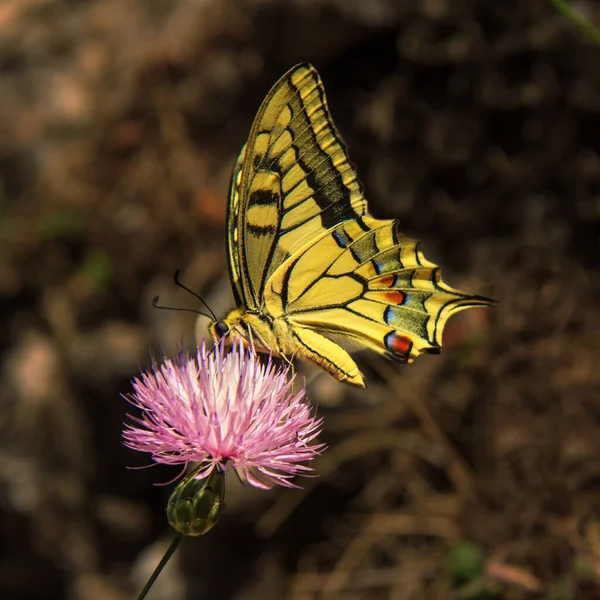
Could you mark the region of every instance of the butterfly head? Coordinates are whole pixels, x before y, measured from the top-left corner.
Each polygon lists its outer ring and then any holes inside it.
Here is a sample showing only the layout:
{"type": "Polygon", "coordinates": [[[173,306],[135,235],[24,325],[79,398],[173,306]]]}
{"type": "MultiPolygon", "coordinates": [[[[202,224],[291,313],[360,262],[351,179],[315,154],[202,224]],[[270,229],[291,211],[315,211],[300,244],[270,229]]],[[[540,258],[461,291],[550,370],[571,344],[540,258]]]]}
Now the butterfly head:
{"type": "Polygon", "coordinates": [[[241,307],[232,310],[222,319],[212,321],[209,325],[209,331],[215,341],[224,340],[225,345],[230,345],[236,340],[253,347],[258,351],[271,353],[276,355],[281,352],[281,341],[272,322],[263,315],[248,311],[241,307]]]}
{"type": "Polygon", "coordinates": [[[232,326],[228,323],[226,319],[212,321],[208,326],[209,332],[215,341],[216,342],[223,340],[228,345],[232,343],[235,336],[232,326]]]}
{"type": "Polygon", "coordinates": [[[231,328],[225,321],[221,320],[217,320],[212,322],[209,327],[211,334],[216,340],[220,340],[221,338],[229,336],[231,332],[231,328]]]}
{"type": "Polygon", "coordinates": [[[215,319],[208,326],[209,332],[215,341],[220,341],[223,339],[226,345],[232,344],[234,340],[240,338],[244,339],[246,336],[244,335],[246,331],[242,324],[241,314],[238,309],[234,309],[222,319],[215,319]]]}

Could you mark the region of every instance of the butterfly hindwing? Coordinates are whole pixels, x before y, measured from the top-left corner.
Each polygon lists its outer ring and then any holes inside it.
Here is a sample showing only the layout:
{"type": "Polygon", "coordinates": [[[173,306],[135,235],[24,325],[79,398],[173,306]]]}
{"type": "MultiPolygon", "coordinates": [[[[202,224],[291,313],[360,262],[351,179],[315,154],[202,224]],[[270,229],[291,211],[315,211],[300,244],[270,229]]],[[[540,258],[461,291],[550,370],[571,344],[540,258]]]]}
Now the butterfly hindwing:
{"type": "Polygon", "coordinates": [[[269,281],[267,308],[276,315],[279,311],[292,327],[309,327],[326,334],[344,336],[391,358],[406,363],[423,352],[434,353],[439,351],[444,325],[452,313],[469,307],[489,304],[486,299],[464,293],[447,286],[442,282],[439,268],[425,259],[417,242],[399,233],[397,221],[364,218],[340,224],[309,247],[292,256],[269,281]]]}

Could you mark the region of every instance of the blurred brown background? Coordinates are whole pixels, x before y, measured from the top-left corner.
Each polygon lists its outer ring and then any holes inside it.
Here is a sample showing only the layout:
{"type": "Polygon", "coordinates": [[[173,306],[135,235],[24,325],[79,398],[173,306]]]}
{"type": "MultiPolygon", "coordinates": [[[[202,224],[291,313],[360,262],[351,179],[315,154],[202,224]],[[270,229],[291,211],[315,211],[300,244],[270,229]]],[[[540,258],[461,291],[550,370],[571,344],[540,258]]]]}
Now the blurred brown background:
{"type": "MultiPolygon", "coordinates": [[[[0,391],[0,598],[124,599],[134,597],[171,538],[163,514],[170,481],[178,473],[168,469],[128,470],[149,460],[123,448],[119,436],[128,405],[119,396],[148,360],[149,350],[172,352],[180,341],[194,345],[194,315],[152,310],[154,294],[170,305],[196,307],[192,298],[171,284],[174,269],[222,315],[231,305],[225,250],[225,214],[229,173],[259,104],[274,81],[298,61],[314,62],[324,80],[332,113],[357,166],[375,217],[399,217],[408,235],[424,240],[425,256],[441,264],[449,284],[499,299],[499,309],[462,312],[446,329],[444,353],[406,366],[391,366],[368,352],[358,356],[370,385],[366,392],[354,390],[302,367],[326,425],[323,439],[331,445],[302,491],[245,489],[229,478],[228,506],[219,525],[203,539],[187,540],[150,597],[156,599],[436,599],[600,599],[600,374],[597,365],[600,347],[598,241],[600,218],[600,50],[542,0],[303,0],[4,0],[0,5],[0,280],[2,369],[0,391]]],[[[599,25],[600,7],[591,0],[579,0],[576,8],[599,25]]]]}

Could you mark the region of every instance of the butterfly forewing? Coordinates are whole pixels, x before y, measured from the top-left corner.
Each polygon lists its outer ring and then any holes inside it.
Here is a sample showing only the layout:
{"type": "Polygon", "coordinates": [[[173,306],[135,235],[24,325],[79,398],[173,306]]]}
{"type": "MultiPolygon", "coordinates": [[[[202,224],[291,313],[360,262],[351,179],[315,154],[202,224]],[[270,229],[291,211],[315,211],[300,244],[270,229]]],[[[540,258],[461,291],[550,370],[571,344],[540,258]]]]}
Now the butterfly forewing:
{"type": "Polygon", "coordinates": [[[240,189],[243,163],[245,156],[246,145],[244,145],[237,159],[232,175],[230,185],[230,193],[227,217],[228,241],[228,259],[230,279],[236,305],[248,305],[249,299],[246,294],[243,287],[242,269],[240,264],[241,256],[239,238],[240,233],[238,227],[238,222],[240,206],[240,189]]]}
{"type": "Polygon", "coordinates": [[[320,77],[311,65],[299,65],[283,76],[274,86],[263,103],[254,121],[248,141],[239,158],[233,176],[230,201],[229,248],[234,290],[241,295],[245,305],[250,308],[260,306],[266,281],[291,254],[330,228],[347,219],[353,219],[366,213],[366,205],[356,173],[348,158],[344,145],[331,119],[320,77]]]}

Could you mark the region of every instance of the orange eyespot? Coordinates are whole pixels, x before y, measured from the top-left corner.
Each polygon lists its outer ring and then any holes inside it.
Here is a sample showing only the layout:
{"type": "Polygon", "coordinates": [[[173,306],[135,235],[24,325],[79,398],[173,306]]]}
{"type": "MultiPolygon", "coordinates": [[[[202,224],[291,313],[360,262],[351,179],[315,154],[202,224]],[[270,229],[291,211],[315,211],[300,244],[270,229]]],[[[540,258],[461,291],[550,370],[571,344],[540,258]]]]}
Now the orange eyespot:
{"type": "Polygon", "coordinates": [[[386,335],[384,341],[387,348],[400,362],[408,362],[410,358],[410,354],[413,344],[411,340],[406,336],[401,335],[394,331],[392,331],[386,335]]]}
{"type": "Polygon", "coordinates": [[[394,274],[389,274],[380,277],[372,282],[374,284],[378,286],[386,287],[390,287],[394,285],[395,279],[396,279],[394,274]]]}
{"type": "Polygon", "coordinates": [[[388,292],[384,292],[384,296],[389,302],[393,304],[400,305],[405,304],[407,300],[406,294],[401,291],[393,290],[388,292]]]}

